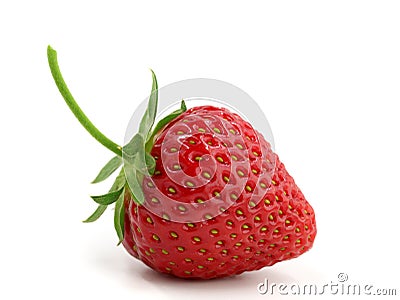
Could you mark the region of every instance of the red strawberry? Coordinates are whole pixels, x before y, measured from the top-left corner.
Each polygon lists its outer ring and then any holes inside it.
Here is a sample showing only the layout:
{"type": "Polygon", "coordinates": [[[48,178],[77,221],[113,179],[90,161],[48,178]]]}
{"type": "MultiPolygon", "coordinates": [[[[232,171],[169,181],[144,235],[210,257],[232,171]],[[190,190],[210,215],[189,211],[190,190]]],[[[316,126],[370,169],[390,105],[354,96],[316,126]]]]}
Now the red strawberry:
{"type": "MultiPolygon", "coordinates": [[[[128,199],[125,220],[125,238],[123,243],[127,251],[154,269],[180,277],[205,279],[232,275],[273,265],[277,262],[299,256],[311,247],[315,237],[316,231],[314,212],[293,180],[261,134],[256,134],[248,123],[238,116],[222,108],[204,106],[190,109],[166,126],[155,141],[151,154],[157,158],[156,172],[151,181],[148,177],[142,184],[147,203],[146,207],[128,199]],[[170,220],[186,214],[190,220],[195,215],[177,204],[175,209],[167,205],[171,198],[179,203],[201,204],[214,197],[216,192],[219,198],[225,198],[231,195],[238,195],[235,203],[218,215],[212,218],[205,217],[203,221],[182,223],[170,220]],[[206,175],[208,183],[197,188],[193,178],[190,186],[185,185],[187,174],[194,176],[200,173],[200,158],[210,156],[217,167],[212,177],[206,175]],[[231,166],[234,161],[244,161],[232,173],[231,166]],[[237,184],[244,178],[245,183],[243,191],[237,184]]],[[[208,165],[202,169],[212,169],[208,165]]]]}
{"type": "Polygon", "coordinates": [[[49,62],[55,82],[70,108],[85,127],[98,141],[117,154],[100,172],[93,183],[104,180],[121,166],[124,153],[124,165],[109,193],[105,195],[92,197],[99,205],[97,209],[86,221],[95,221],[109,205],[115,202],[115,227],[120,240],[129,253],[157,271],[174,275],[178,277],[207,279],[234,275],[272,265],[277,262],[297,257],[312,247],[316,232],[316,225],[314,212],[276,154],[272,151],[269,143],[242,118],[226,109],[209,106],[194,107],[186,111],[185,104],[155,125],[157,101],[157,82],[153,72],[153,86],[148,107],[140,124],[139,131],[128,144],[121,148],[98,131],[82,112],[65,85],[58,67],[56,52],[48,47],[49,62]]]}

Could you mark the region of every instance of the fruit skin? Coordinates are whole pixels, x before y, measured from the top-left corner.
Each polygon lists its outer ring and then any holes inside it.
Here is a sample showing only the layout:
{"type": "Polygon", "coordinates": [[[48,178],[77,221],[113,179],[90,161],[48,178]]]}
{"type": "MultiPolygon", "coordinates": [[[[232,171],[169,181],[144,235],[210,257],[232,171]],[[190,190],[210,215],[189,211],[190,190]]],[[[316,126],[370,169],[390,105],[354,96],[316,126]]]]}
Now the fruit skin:
{"type": "Polygon", "coordinates": [[[234,275],[272,265],[278,262],[297,257],[312,247],[317,232],[314,211],[276,154],[272,152],[269,143],[239,116],[225,109],[208,106],[191,108],[165,127],[156,139],[151,153],[156,159],[156,175],[143,179],[143,189],[146,200],[146,205],[137,205],[127,192],[125,196],[125,216],[123,245],[129,253],[157,271],[184,278],[207,279],[234,275]],[[206,201],[213,196],[215,191],[219,192],[218,196],[224,198],[234,193],[242,179],[237,172],[230,172],[234,162],[233,155],[248,168],[244,177],[246,189],[238,191],[240,195],[234,203],[221,214],[201,221],[184,223],[174,221],[174,211],[177,215],[186,213],[166,206],[173,202],[169,198],[181,203],[195,203],[200,196],[206,201]],[[208,154],[214,158],[223,157],[223,161],[209,160],[209,167],[216,166],[215,173],[206,185],[199,187],[189,187],[178,180],[185,180],[185,173],[194,176],[199,172],[199,161],[193,158],[208,154]],[[171,165],[177,157],[172,155],[179,155],[179,164],[182,172],[175,174],[171,165]],[[161,214],[162,209],[170,209],[168,217],[161,214]],[[173,154],[171,150],[175,144],[178,150],[178,154],[173,154]],[[156,196],[162,203],[153,203],[151,199],[156,196]],[[236,139],[243,141],[242,147],[238,148],[236,139]],[[192,137],[196,140],[194,144],[188,143],[192,137]],[[179,128],[183,128],[183,140],[180,132],[179,128]],[[248,158],[243,153],[247,153],[245,149],[249,149],[248,158]],[[208,144],[213,136],[212,146],[208,144]],[[229,178],[228,182],[224,181],[224,176],[229,178]],[[235,134],[229,132],[233,127],[235,134]],[[170,186],[176,193],[171,193],[170,186]]]}

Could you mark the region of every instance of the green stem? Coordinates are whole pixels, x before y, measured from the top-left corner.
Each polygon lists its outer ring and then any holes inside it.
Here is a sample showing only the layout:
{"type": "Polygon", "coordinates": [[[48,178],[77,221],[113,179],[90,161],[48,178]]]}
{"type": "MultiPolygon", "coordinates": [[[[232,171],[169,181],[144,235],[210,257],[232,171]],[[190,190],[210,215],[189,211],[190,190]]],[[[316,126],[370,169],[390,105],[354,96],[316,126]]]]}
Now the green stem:
{"type": "Polygon", "coordinates": [[[86,130],[99,142],[107,148],[119,156],[122,156],[122,148],[108,138],[96,128],[93,124],[84,113],[79,106],[73,97],[68,88],[63,78],[58,64],[57,57],[57,52],[49,46],[48,47],[47,51],[48,61],[52,75],[57,86],[60,92],[68,106],[75,116],[86,130]]]}

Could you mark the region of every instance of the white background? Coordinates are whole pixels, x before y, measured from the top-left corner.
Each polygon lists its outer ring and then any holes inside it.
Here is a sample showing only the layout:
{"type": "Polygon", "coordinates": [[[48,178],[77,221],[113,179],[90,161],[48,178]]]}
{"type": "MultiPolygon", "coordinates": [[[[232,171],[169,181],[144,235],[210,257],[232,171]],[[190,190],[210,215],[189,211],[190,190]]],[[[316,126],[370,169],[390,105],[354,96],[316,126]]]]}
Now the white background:
{"type": "Polygon", "coordinates": [[[319,283],[337,281],[337,273],[346,272],[352,282],[400,290],[398,281],[399,257],[399,194],[400,144],[399,140],[400,60],[400,2],[394,1],[125,1],[2,1],[0,5],[0,87],[1,169],[0,250],[0,299],[203,299],[256,299],[269,297],[257,295],[256,285],[266,278],[275,283],[319,283]],[[313,249],[298,259],[232,278],[202,282],[179,280],[159,275],[128,256],[122,247],[117,247],[111,209],[95,224],[80,223],[95,207],[88,195],[107,190],[109,182],[96,188],[89,184],[99,169],[113,155],[88,135],[68,110],[53,82],[47,65],[46,48],[49,43],[58,51],[60,65],[71,90],[85,112],[104,133],[118,143],[122,143],[126,125],[134,109],[148,94],[151,84],[150,67],[156,71],[161,86],[186,78],[207,77],[227,81],[245,90],[258,102],[269,119],[275,138],[277,152],[316,211],[318,234],[313,249]]]}

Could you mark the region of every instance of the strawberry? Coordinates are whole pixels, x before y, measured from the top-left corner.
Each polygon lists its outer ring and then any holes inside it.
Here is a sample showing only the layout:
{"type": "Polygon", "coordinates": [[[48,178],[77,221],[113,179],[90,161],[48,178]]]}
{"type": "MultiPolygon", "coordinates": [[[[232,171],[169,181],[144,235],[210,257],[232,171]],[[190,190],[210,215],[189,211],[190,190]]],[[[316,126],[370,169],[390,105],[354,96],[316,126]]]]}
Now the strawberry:
{"type": "Polygon", "coordinates": [[[156,78],[153,72],[153,85],[147,109],[140,124],[138,133],[122,148],[102,134],[87,118],[76,103],[65,84],[58,66],[56,52],[48,47],[49,64],[56,83],[65,100],[82,125],[101,143],[117,155],[106,164],[93,182],[97,183],[105,179],[124,164],[108,194],[92,197],[99,207],[85,222],[92,222],[98,219],[110,204],[115,203],[114,224],[119,240],[130,254],[155,270],[179,277],[206,279],[229,276],[270,266],[278,262],[297,257],[312,247],[316,234],[316,225],[314,211],[263,136],[241,117],[225,108],[209,106],[200,106],[187,109],[183,100],[181,107],[155,124],[158,99],[156,78]]]}

